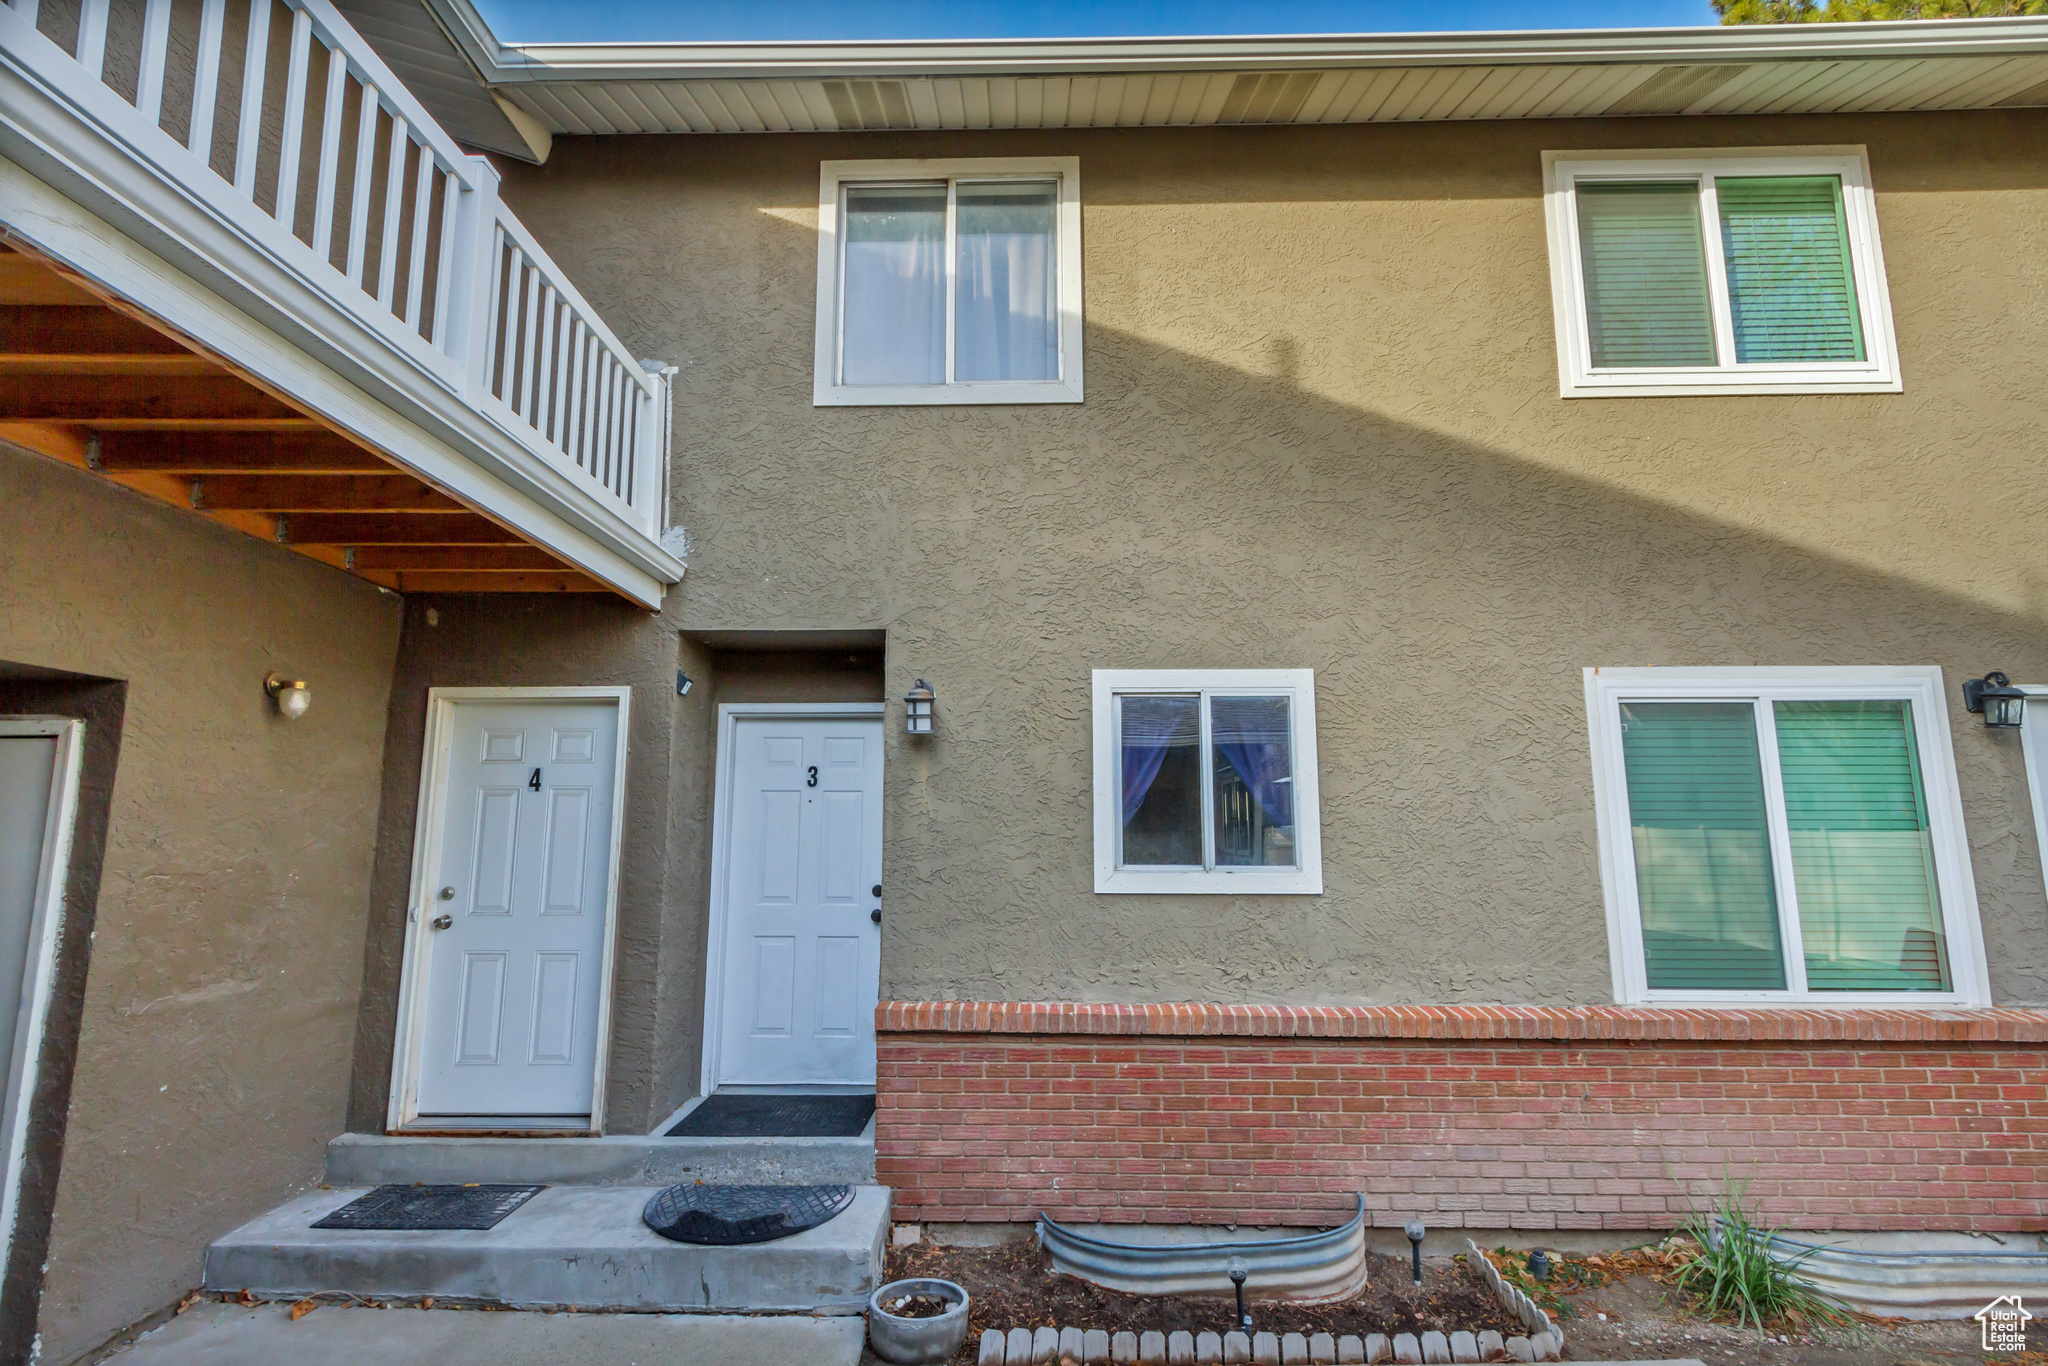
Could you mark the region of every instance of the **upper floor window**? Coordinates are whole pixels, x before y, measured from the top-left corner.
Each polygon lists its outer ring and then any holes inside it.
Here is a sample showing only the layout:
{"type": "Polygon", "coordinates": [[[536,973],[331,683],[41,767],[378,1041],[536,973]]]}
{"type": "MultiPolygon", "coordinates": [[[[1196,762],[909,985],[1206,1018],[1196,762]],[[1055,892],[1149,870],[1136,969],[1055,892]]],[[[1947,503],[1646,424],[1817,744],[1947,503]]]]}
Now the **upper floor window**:
{"type": "Polygon", "coordinates": [[[1717,669],[1649,668],[1586,671],[1596,801],[1617,999],[1624,1002],[1691,1001],[1988,1004],[1981,940],[1938,668],[1717,669]]]}
{"type": "Polygon", "coordinates": [[[828,161],[821,168],[817,320],[814,401],[818,405],[874,405],[1078,402],[1082,400],[1078,158],[828,161]]]}
{"type": "Polygon", "coordinates": [[[1893,392],[1901,388],[1869,173],[1861,148],[1710,150],[1665,157],[1642,153],[1544,153],[1561,386],[1565,397],[1739,393],[1893,392]]]}
{"type": "Polygon", "coordinates": [[[1313,680],[1312,670],[1098,670],[1094,672],[1095,888],[1098,892],[1318,893],[1322,890],[1313,680]]]}

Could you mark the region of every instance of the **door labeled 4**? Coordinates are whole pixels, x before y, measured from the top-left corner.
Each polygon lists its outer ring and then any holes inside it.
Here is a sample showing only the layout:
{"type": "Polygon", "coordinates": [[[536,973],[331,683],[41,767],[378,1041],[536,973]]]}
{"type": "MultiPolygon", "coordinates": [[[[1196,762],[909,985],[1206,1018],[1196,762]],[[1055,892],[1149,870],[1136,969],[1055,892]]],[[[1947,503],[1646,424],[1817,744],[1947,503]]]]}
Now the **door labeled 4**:
{"type": "Polygon", "coordinates": [[[607,950],[613,889],[620,702],[606,700],[462,701],[450,706],[442,733],[448,746],[438,839],[416,912],[425,924],[415,941],[426,960],[416,1108],[417,1123],[439,1127],[489,1127],[492,1120],[584,1127],[593,1117],[608,978],[607,950]]]}
{"type": "Polygon", "coordinates": [[[723,920],[722,1004],[716,1081],[723,1084],[872,1084],[875,1078],[874,1015],[878,992],[882,834],[882,733],[879,719],[735,717],[721,785],[727,806],[723,920]]]}

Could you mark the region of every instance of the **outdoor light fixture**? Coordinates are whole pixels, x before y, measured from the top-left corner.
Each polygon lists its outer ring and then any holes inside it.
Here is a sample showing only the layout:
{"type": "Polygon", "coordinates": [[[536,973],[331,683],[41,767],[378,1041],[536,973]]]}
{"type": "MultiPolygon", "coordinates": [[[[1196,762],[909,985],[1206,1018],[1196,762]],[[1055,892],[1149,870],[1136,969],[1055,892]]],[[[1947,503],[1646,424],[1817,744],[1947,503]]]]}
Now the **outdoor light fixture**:
{"type": "Polygon", "coordinates": [[[919,678],[905,697],[906,709],[906,732],[915,735],[927,735],[933,732],[933,710],[935,695],[929,683],[919,678]]]}
{"type": "Polygon", "coordinates": [[[1423,1282],[1422,1253],[1422,1246],[1426,1231],[1424,1224],[1419,1220],[1411,1220],[1404,1225],[1404,1232],[1411,1244],[1412,1258],[1412,1272],[1414,1285],[1421,1286],[1423,1282]]]}
{"type": "Polygon", "coordinates": [[[264,680],[264,689],[274,702],[280,715],[288,720],[294,720],[304,715],[310,706],[311,696],[308,684],[302,680],[292,680],[272,671],[264,680]]]}
{"type": "Polygon", "coordinates": [[[2011,686],[2009,678],[2003,672],[1991,671],[1983,677],[1966,681],[1961,687],[1968,712],[1982,714],[1987,728],[2018,728],[2022,722],[2026,695],[2021,689],[2011,686]]]}
{"type": "Polygon", "coordinates": [[[1237,1330],[1249,1336],[1253,1331],[1254,1326],[1252,1317],[1246,1309],[1244,1299],[1244,1287],[1248,1277],[1248,1266],[1242,1257],[1233,1256],[1227,1264],[1227,1274],[1235,1289],[1237,1309],[1237,1330]]]}

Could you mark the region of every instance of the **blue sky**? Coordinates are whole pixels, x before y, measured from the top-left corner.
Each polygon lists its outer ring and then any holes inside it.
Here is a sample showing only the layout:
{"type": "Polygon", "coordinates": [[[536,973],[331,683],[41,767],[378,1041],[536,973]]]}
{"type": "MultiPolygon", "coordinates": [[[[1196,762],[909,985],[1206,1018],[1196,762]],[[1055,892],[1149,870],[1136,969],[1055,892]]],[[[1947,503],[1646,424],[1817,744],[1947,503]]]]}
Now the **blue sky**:
{"type": "Polygon", "coordinates": [[[1707,0],[1556,0],[1540,6],[1501,0],[1271,0],[1261,5],[1237,0],[1096,0],[1092,3],[1056,3],[1051,0],[612,0],[603,4],[566,4],[559,0],[479,0],[479,8],[502,40],[513,42],[632,40],[764,40],[1179,35],[1222,35],[1709,25],[1718,22],[1707,0]]]}

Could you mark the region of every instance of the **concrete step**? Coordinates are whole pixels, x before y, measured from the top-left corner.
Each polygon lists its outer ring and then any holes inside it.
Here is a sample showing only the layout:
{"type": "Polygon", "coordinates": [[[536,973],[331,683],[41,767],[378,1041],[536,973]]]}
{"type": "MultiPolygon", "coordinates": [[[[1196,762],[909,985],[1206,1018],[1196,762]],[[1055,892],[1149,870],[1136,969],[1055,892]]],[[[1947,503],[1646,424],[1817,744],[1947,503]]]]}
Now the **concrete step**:
{"type": "Polygon", "coordinates": [[[332,1186],[461,1182],[639,1186],[698,1181],[720,1184],[872,1184],[875,1178],[873,1124],[856,1138],[677,1138],[627,1135],[594,1138],[444,1137],[343,1134],[329,1142],[325,1180],[332,1186]]]}
{"type": "Polygon", "coordinates": [[[382,1300],[420,1297],[531,1308],[859,1313],[880,1281],[890,1195],[884,1186],[862,1186],[849,1209],[821,1227],[773,1242],[734,1247],[700,1247],[668,1241],[644,1227],[640,1212],[657,1187],[562,1185],[545,1189],[489,1231],[370,1231],[313,1229],[312,1224],[365,1192],[365,1187],[311,1190],[214,1242],[205,1257],[205,1288],[277,1299],[333,1290],[382,1300]]]}

